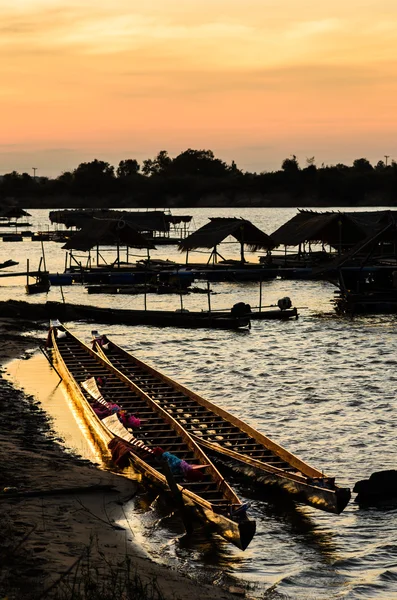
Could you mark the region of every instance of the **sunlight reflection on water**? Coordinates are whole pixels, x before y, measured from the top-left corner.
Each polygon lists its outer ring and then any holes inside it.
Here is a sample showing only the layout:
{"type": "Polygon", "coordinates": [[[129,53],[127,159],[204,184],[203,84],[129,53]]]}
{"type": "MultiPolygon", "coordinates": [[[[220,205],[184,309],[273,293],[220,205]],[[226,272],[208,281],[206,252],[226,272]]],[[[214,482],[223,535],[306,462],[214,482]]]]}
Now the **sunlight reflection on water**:
{"type": "MultiPolygon", "coordinates": [[[[349,319],[338,318],[333,312],[331,303],[334,287],[326,282],[274,280],[263,285],[265,304],[275,304],[280,297],[290,296],[296,306],[304,307],[297,322],[253,322],[251,332],[240,332],[141,327],[101,326],[100,330],[145,361],[240,417],[314,466],[336,476],[339,484],[353,486],[356,481],[369,476],[373,471],[396,467],[396,430],[395,391],[397,356],[396,316],[349,319]]],[[[241,553],[218,540],[210,542],[204,538],[189,544],[179,540],[178,525],[166,516],[161,524],[150,511],[144,511],[143,537],[154,552],[183,564],[214,569],[214,579],[222,569],[265,587],[276,584],[276,589],[290,598],[397,598],[396,532],[397,511],[360,510],[352,501],[341,516],[328,515],[307,507],[290,508],[265,502],[252,495],[250,513],[257,519],[257,534],[246,553],[241,553]]],[[[256,305],[259,297],[258,284],[213,284],[212,307],[229,307],[239,300],[256,305]]],[[[37,374],[51,381],[43,396],[48,396],[46,407],[55,419],[59,396],[52,393],[57,381],[42,357],[24,362],[23,369],[32,364],[32,372],[26,378],[29,393],[36,393],[37,374]]],[[[234,216],[245,216],[269,233],[295,213],[295,209],[239,209],[234,216]]],[[[33,263],[41,254],[40,244],[1,244],[0,260],[25,256],[30,252],[33,263]]],[[[63,289],[68,301],[113,306],[114,297],[89,297],[81,286],[63,289]]],[[[63,271],[64,258],[60,246],[46,244],[47,260],[52,271],[63,271]]],[[[179,308],[178,296],[149,296],[148,307],[179,308]]],[[[66,442],[86,456],[84,437],[71,427],[66,442]]],[[[183,299],[187,309],[206,308],[205,295],[191,295],[183,299]]],[[[19,287],[7,280],[0,290],[0,299],[21,296],[19,287]]],[[[142,307],[142,297],[117,296],[117,307],[142,307]]],[[[202,225],[208,215],[222,215],[225,210],[178,211],[195,214],[196,226],[202,225]]],[[[70,327],[84,340],[89,340],[92,324],[74,323],[70,327]]],[[[162,249],[162,258],[178,257],[176,250],[162,249]]],[[[60,301],[59,290],[54,288],[47,298],[60,301]]],[[[43,302],[43,297],[34,297],[32,301],[43,302]]]]}

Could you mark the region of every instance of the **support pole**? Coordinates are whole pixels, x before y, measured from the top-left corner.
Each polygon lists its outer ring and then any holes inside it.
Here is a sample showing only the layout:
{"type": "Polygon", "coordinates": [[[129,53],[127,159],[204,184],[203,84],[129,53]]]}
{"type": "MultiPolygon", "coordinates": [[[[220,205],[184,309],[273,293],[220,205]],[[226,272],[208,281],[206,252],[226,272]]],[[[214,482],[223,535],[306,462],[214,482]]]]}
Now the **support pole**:
{"type": "Polygon", "coordinates": [[[45,256],[43,240],[41,240],[41,245],[42,251],[43,263],[45,273],[47,271],[46,267],[46,263],[45,256]]]}
{"type": "Polygon", "coordinates": [[[261,312],[262,308],[262,277],[260,280],[259,297],[259,312],[261,312]]]}
{"type": "Polygon", "coordinates": [[[210,294],[211,292],[210,287],[210,283],[211,282],[207,281],[207,286],[208,302],[208,306],[209,314],[211,314],[211,303],[210,294]]]}

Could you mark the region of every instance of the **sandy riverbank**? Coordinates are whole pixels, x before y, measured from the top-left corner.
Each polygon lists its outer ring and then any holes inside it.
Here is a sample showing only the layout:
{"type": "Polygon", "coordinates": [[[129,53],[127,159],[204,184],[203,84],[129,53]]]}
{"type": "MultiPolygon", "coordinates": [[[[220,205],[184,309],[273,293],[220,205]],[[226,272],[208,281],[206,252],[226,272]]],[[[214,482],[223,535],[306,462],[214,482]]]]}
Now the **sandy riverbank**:
{"type": "MultiPolygon", "coordinates": [[[[71,598],[72,581],[89,583],[87,594],[72,598],[102,599],[157,598],[198,600],[204,598],[218,599],[237,598],[227,590],[217,586],[200,584],[150,560],[134,542],[134,532],[124,520],[123,505],[130,500],[137,491],[137,484],[125,478],[99,469],[67,454],[51,435],[47,418],[35,398],[24,395],[0,375],[0,529],[0,597],[10,600],[38,600],[42,598],[71,598]],[[139,575],[138,585],[149,586],[142,595],[136,592],[132,595],[122,588],[128,577],[126,572],[129,567],[132,579],[139,575]],[[108,595],[98,590],[107,586],[111,578],[108,595]],[[102,486],[93,491],[90,486],[102,486]],[[115,523],[119,521],[123,522],[122,528],[115,523]],[[4,488],[12,489],[4,493],[4,488]]],[[[0,364],[3,365],[15,358],[26,356],[26,351],[36,348],[45,337],[45,330],[39,338],[23,333],[37,329],[36,324],[2,319],[0,323],[0,364]]]]}

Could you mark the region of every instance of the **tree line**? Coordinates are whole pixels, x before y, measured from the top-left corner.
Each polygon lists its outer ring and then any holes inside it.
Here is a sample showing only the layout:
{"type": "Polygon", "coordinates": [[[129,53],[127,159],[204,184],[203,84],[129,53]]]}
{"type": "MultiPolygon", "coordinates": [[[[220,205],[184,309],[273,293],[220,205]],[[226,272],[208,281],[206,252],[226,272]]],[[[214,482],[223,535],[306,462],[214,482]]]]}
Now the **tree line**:
{"type": "Polygon", "coordinates": [[[142,166],[136,159],[121,160],[116,168],[107,162],[96,159],[90,162],[81,163],[72,171],[65,172],[55,178],[40,177],[14,171],[0,177],[0,201],[15,199],[30,207],[82,206],[147,207],[214,205],[232,206],[236,205],[293,206],[350,206],[366,204],[397,205],[397,163],[393,161],[388,166],[382,159],[374,166],[365,158],[355,159],[351,167],[343,164],[316,166],[315,157],[307,158],[303,167],[294,154],[282,162],[280,170],[255,173],[240,170],[233,160],[230,165],[216,157],[211,150],[198,150],[188,149],[172,159],[164,149],[152,159],[143,160],[142,166]]]}

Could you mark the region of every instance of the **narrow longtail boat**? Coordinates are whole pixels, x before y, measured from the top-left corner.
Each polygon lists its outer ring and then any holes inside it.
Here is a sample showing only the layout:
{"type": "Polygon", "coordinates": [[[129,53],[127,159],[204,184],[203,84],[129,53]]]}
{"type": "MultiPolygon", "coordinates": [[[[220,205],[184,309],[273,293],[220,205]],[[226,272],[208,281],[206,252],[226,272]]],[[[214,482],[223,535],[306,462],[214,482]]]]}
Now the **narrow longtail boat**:
{"type": "Polygon", "coordinates": [[[197,520],[209,524],[225,539],[243,550],[248,546],[255,532],[256,524],[246,516],[247,505],[242,503],[203,451],[179,423],[166,411],[151,399],[117,369],[59,324],[51,326],[47,344],[52,350],[52,358],[55,367],[66,385],[68,392],[83,416],[98,445],[104,454],[109,456],[109,448],[116,452],[112,456],[114,460],[127,457],[132,467],[158,486],[171,492],[182,516],[185,526],[197,520]],[[124,418],[129,415],[127,422],[120,422],[118,414],[121,410],[124,418]],[[128,425],[132,417],[136,430],[128,425]]]}
{"type": "Polygon", "coordinates": [[[350,499],[350,489],[336,486],[334,477],[325,476],[323,472],[309,465],[240,419],[202,397],[125,351],[105,336],[100,336],[93,340],[93,348],[116,367],[149,398],[179,422],[220,468],[233,472],[257,487],[275,485],[289,493],[297,501],[325,511],[338,514],[343,511],[350,499]]]}

